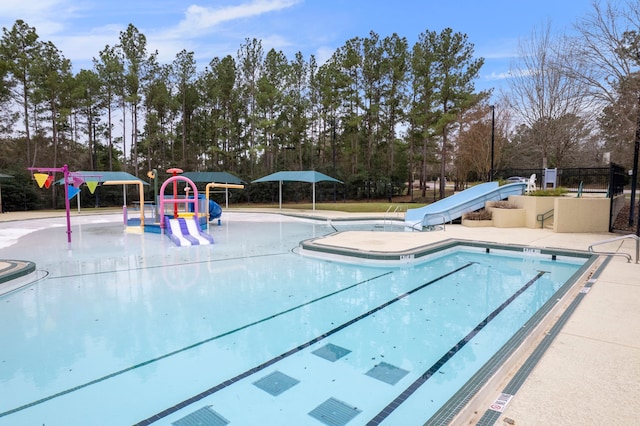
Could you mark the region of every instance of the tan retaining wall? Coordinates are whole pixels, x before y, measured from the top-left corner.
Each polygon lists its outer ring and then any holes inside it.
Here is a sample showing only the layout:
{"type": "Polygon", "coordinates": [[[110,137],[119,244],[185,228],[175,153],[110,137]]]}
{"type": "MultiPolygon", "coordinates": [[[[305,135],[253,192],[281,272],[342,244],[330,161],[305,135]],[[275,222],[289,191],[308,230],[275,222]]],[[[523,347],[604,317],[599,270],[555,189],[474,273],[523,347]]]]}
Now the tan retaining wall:
{"type": "Polygon", "coordinates": [[[509,201],[518,207],[525,210],[525,215],[524,226],[528,228],[541,228],[541,223],[537,221],[537,215],[542,214],[554,209],[554,204],[556,197],[544,197],[528,196],[510,196],[509,201]]]}
{"type": "Polygon", "coordinates": [[[609,232],[610,198],[577,198],[559,197],[555,198],[554,209],[554,232],[564,233],[577,232],[585,233],[590,232],[609,232]]]}

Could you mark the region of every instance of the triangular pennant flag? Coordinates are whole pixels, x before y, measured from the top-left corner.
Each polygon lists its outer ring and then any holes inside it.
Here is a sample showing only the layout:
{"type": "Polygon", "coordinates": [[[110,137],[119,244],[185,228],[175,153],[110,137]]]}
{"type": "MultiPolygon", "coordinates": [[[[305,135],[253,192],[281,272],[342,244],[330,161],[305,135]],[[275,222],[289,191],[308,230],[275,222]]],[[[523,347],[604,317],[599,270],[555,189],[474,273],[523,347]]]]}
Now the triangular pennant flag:
{"type": "Polygon", "coordinates": [[[68,199],[70,200],[80,192],[80,189],[76,188],[72,186],[67,185],[68,193],[68,199]]]}
{"type": "Polygon", "coordinates": [[[93,194],[95,190],[98,185],[98,181],[86,181],[86,184],[91,194],[93,194]]]}
{"type": "Polygon", "coordinates": [[[84,181],[84,179],[80,177],[74,176],[73,179],[73,186],[77,188],[79,188],[82,184],[84,181]]]}
{"type": "Polygon", "coordinates": [[[54,180],[54,177],[52,175],[48,175],[48,176],[45,182],[44,183],[45,188],[49,189],[51,185],[54,180]]]}
{"type": "Polygon", "coordinates": [[[48,179],[49,175],[44,173],[34,173],[34,175],[33,175],[39,187],[42,188],[45,184],[48,179]]]}

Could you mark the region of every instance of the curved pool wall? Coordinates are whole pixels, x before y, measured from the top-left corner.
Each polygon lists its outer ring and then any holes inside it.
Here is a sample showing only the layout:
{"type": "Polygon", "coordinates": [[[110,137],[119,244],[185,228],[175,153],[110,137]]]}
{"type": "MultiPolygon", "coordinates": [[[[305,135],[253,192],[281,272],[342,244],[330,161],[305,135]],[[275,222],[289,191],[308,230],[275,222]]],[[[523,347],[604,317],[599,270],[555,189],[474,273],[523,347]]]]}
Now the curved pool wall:
{"type": "MultiPolygon", "coordinates": [[[[13,393],[0,402],[0,424],[86,424],[87,419],[115,424],[168,424],[192,419],[197,415],[240,423],[263,406],[262,419],[290,409],[299,409],[299,424],[319,424],[318,416],[338,411],[344,424],[362,424],[366,421],[423,423],[447,402],[444,378],[460,374],[458,357],[477,356],[477,339],[497,338],[484,332],[499,325],[493,317],[480,333],[469,338],[469,334],[512,296],[497,297],[508,288],[522,288],[538,275],[539,264],[551,269],[576,255],[584,261],[556,291],[570,287],[593,259],[567,251],[524,252],[524,248],[467,244],[474,262],[457,257],[454,240],[426,250],[413,265],[358,266],[336,260],[307,259],[291,252],[299,243],[335,232],[324,224],[255,215],[242,215],[210,230],[218,244],[207,247],[176,247],[159,235],[122,233],[122,227],[105,220],[74,226],[74,249],[68,251],[60,229],[47,227],[24,235],[16,244],[0,249],[0,257],[29,258],[49,276],[1,298],[2,329],[3,353],[0,365],[0,382],[13,393]],[[434,336],[424,342],[448,339],[449,347],[429,363],[418,346],[399,349],[401,336],[416,337],[450,328],[448,317],[434,312],[427,324],[445,320],[442,325],[423,328],[415,318],[422,317],[427,301],[451,298],[477,303],[477,299],[455,287],[459,277],[493,273],[494,267],[483,265],[482,257],[499,255],[509,266],[495,299],[485,296],[494,309],[467,319],[466,332],[459,335],[434,336]],[[414,396],[405,400],[384,419],[379,408],[398,399],[398,389],[411,389],[414,396]],[[456,346],[455,354],[445,364],[448,371],[431,368],[456,346]],[[430,402],[433,391],[417,383],[425,377],[438,388],[436,401],[430,402]],[[445,270],[421,262],[431,256],[452,267],[445,270]],[[368,402],[372,388],[381,390],[382,401],[368,402]],[[430,414],[420,411],[424,401],[433,406],[430,414]],[[228,411],[241,394],[245,401],[228,411]],[[527,279],[514,278],[525,271],[527,279]],[[285,391],[277,384],[290,383],[285,391]]],[[[522,304],[521,297],[532,298],[533,283],[498,313],[497,318],[522,304]]],[[[535,302],[543,308],[561,294],[551,293],[545,302],[535,302]]],[[[455,302],[450,301],[446,311],[453,315],[455,302]]],[[[466,317],[466,309],[460,304],[458,317],[466,317]]],[[[545,273],[533,282],[547,283],[545,273]]],[[[493,342],[490,347],[507,345],[493,342]]]]}

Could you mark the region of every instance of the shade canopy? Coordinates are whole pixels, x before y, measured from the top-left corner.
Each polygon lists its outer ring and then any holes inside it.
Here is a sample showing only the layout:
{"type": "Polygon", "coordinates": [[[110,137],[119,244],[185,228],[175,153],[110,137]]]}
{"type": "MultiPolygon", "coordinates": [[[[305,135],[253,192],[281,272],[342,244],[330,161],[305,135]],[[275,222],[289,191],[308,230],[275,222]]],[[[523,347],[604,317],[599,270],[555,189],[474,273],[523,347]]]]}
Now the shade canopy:
{"type": "Polygon", "coordinates": [[[323,181],[328,181],[342,183],[342,182],[332,177],[316,171],[280,171],[255,180],[251,183],[271,182],[278,181],[279,183],[279,208],[282,208],[282,181],[295,181],[313,183],[313,193],[312,197],[313,201],[313,210],[315,210],[315,183],[323,181]]]}
{"type": "MultiPolygon", "coordinates": [[[[139,181],[143,182],[143,185],[149,185],[147,182],[129,173],[120,171],[76,171],[70,172],[70,176],[79,178],[85,181],[96,181],[100,184],[107,182],[113,185],[119,182],[139,181]]],[[[64,184],[64,179],[59,179],[55,184],[64,184]]]]}
{"type": "MultiPolygon", "coordinates": [[[[77,179],[78,181],[78,185],[84,182],[96,182],[101,185],[117,185],[122,184],[123,188],[123,205],[127,205],[126,189],[126,185],[131,184],[141,185],[140,190],[140,196],[143,197],[142,190],[143,185],[148,187],[149,183],[129,173],[121,171],[75,171],[69,173],[70,178],[74,178],[74,186],[77,179]]],[[[64,178],[56,181],[57,186],[64,184],[64,178]]],[[[78,213],[80,210],[80,201],[78,197],[78,213]]]]}
{"type": "Polygon", "coordinates": [[[77,172],[73,172],[74,175],[82,177],[88,180],[96,180],[100,183],[109,182],[113,183],[117,182],[128,181],[136,181],[138,180],[143,182],[143,185],[148,185],[148,183],[142,179],[134,176],[129,173],[120,171],[79,171],[77,172]]]}
{"type": "Polygon", "coordinates": [[[312,183],[323,181],[331,181],[341,183],[339,180],[316,171],[281,171],[263,177],[253,181],[252,183],[275,181],[298,181],[312,183]]]}
{"type": "Polygon", "coordinates": [[[239,184],[245,184],[245,182],[236,176],[230,173],[226,172],[184,172],[182,176],[186,177],[195,183],[209,183],[214,182],[218,183],[239,184]]]}

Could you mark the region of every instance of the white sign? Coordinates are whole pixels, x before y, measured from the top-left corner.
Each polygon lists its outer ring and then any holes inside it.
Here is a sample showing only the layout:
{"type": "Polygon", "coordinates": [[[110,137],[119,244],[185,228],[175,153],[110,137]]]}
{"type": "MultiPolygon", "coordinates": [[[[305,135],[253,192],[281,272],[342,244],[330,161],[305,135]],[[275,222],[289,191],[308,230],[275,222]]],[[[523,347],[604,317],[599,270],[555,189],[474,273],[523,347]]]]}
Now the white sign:
{"type": "Polygon", "coordinates": [[[513,395],[504,393],[501,393],[497,399],[491,404],[490,403],[489,409],[495,411],[499,412],[503,412],[507,405],[513,397],[513,395]]]}

